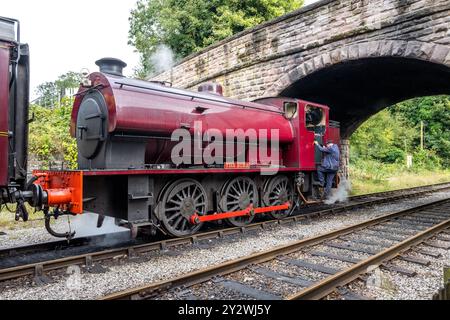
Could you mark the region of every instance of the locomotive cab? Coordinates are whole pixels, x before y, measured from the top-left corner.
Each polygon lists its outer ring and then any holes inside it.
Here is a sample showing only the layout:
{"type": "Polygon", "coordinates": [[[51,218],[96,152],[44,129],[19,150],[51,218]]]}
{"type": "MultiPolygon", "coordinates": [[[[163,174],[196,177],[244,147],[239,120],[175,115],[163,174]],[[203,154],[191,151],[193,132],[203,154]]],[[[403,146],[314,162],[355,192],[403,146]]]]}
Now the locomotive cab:
{"type": "MultiPolygon", "coordinates": [[[[323,146],[324,143],[324,137],[327,132],[327,127],[325,114],[325,110],[322,107],[309,104],[305,106],[305,122],[306,130],[314,133],[314,141],[316,141],[323,146]]],[[[316,164],[320,164],[322,156],[319,150],[316,147],[314,154],[314,160],[316,164]]]]}
{"type": "Polygon", "coordinates": [[[339,144],[339,133],[334,130],[330,124],[331,123],[339,128],[338,123],[329,120],[329,107],[324,105],[319,104],[303,100],[281,97],[277,98],[265,98],[256,100],[258,103],[275,106],[282,110],[286,119],[290,121],[294,131],[294,139],[293,143],[283,150],[283,157],[284,165],[288,167],[294,167],[303,170],[315,170],[317,165],[321,163],[321,155],[314,146],[314,140],[322,144],[327,140],[333,140],[334,143],[339,144]]]}
{"type": "MultiPolygon", "coordinates": [[[[325,141],[329,140],[338,145],[340,144],[340,129],[339,122],[330,120],[329,114],[330,110],[328,106],[308,101],[283,97],[276,97],[272,98],[265,98],[256,100],[258,103],[276,106],[284,112],[285,118],[290,121],[294,131],[294,142],[282,150],[282,156],[285,166],[297,168],[300,172],[302,182],[301,191],[307,193],[312,194],[314,190],[313,181],[316,181],[316,169],[321,164],[322,158],[322,153],[315,147],[314,142],[316,141],[323,145],[325,141]]],[[[335,183],[336,188],[338,183],[335,183]]]]}

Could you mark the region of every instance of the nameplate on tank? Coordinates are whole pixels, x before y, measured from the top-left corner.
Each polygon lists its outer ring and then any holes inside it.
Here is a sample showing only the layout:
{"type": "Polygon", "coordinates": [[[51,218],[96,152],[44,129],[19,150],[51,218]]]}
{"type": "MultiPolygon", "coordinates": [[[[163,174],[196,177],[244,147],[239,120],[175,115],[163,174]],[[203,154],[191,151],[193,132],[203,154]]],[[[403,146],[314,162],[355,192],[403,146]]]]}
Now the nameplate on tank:
{"type": "Polygon", "coordinates": [[[250,169],[250,163],[246,162],[228,162],[224,164],[224,168],[227,169],[250,169]]]}

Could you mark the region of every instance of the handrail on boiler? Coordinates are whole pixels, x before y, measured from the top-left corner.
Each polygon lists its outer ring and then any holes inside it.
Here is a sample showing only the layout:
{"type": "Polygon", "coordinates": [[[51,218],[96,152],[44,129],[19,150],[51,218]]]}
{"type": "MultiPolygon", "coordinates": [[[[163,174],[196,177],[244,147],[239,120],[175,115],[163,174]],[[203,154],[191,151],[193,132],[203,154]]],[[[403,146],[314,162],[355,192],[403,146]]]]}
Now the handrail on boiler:
{"type": "Polygon", "coordinates": [[[191,98],[191,101],[194,101],[196,99],[208,101],[230,105],[230,104],[236,106],[242,107],[244,109],[248,108],[249,109],[253,109],[270,112],[275,113],[282,115],[285,113],[278,111],[265,109],[246,105],[237,103],[230,101],[222,101],[217,99],[205,97],[196,96],[191,94],[179,92],[170,91],[161,89],[154,88],[132,84],[120,82],[115,82],[115,84],[122,86],[120,87],[126,86],[147,90],[177,95],[191,98]]]}

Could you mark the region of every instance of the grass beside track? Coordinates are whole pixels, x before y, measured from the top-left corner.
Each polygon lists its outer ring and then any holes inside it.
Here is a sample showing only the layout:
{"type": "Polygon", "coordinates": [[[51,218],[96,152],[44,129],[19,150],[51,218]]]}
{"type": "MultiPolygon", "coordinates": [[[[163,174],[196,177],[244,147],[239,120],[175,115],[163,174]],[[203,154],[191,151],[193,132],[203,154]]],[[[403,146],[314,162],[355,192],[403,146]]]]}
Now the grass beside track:
{"type": "Polygon", "coordinates": [[[395,173],[386,174],[381,177],[359,171],[354,173],[351,178],[352,188],[351,195],[357,195],[403,189],[441,183],[450,182],[450,170],[444,171],[429,171],[411,172],[403,171],[395,173]]]}
{"type": "MultiPolygon", "coordinates": [[[[40,220],[27,222],[26,223],[22,221],[16,222],[15,219],[15,213],[12,213],[7,210],[4,205],[2,205],[0,215],[0,231],[5,230],[14,230],[27,228],[44,227],[44,221],[40,220]]],[[[27,206],[30,215],[29,219],[31,220],[42,219],[44,215],[42,212],[34,212],[33,208],[27,206]]],[[[8,209],[15,210],[16,206],[14,205],[8,205],[8,209]]]]}

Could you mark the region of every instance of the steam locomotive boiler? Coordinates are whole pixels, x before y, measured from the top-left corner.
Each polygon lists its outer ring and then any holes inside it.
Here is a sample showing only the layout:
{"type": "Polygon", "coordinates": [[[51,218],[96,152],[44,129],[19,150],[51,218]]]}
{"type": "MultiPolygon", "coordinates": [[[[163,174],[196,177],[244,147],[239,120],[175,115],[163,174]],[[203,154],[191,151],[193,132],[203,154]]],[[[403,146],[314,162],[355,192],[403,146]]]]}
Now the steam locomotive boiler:
{"type": "MultiPolygon", "coordinates": [[[[174,132],[181,129],[189,131],[193,139],[212,132],[225,137],[227,132],[251,128],[258,132],[262,130],[267,132],[267,141],[272,140],[271,134],[276,128],[279,142],[284,145],[290,143],[295,139],[291,124],[284,116],[282,111],[276,106],[258,104],[226,99],[221,96],[176,89],[149,82],[123,78],[121,69],[126,65],[118,59],[107,58],[97,61],[101,72],[91,74],[76,96],[72,115],[71,134],[77,139],[79,154],[79,169],[142,169],[149,165],[171,165],[171,150],[175,144],[170,140],[174,132]],[[199,130],[195,133],[196,125],[199,130]]],[[[195,159],[191,159],[192,163],[203,164],[195,159]]]]}
{"type": "MultiPolygon", "coordinates": [[[[274,218],[283,218],[309,199],[317,197],[316,170],[322,155],[314,148],[314,141],[332,140],[339,144],[339,124],[329,120],[329,107],[320,104],[296,99],[277,97],[260,99],[254,102],[246,102],[223,97],[221,86],[215,83],[201,85],[198,92],[173,88],[165,84],[126,78],[122,73],[125,63],[117,59],[107,58],[97,61],[100,70],[91,74],[84,79],[76,96],[71,117],[71,134],[78,142],[78,171],[34,171],[29,181],[25,183],[27,119],[27,96],[23,92],[28,86],[27,74],[20,71],[21,61],[26,66],[26,59],[13,55],[22,46],[11,40],[5,48],[0,50],[0,90],[9,91],[8,99],[0,97],[0,131],[5,134],[0,140],[2,150],[0,184],[2,202],[27,202],[44,211],[47,229],[55,236],[70,237],[74,234],[60,234],[52,230],[49,221],[61,215],[77,215],[89,212],[99,215],[99,227],[104,216],[115,218],[117,223],[135,231],[141,227],[178,237],[187,236],[198,231],[206,221],[224,221],[233,226],[241,227],[251,223],[256,216],[268,215],[274,218]],[[13,90],[6,85],[15,82],[18,89],[13,90]]],[[[20,209],[17,216],[25,216],[20,209]]]]}

